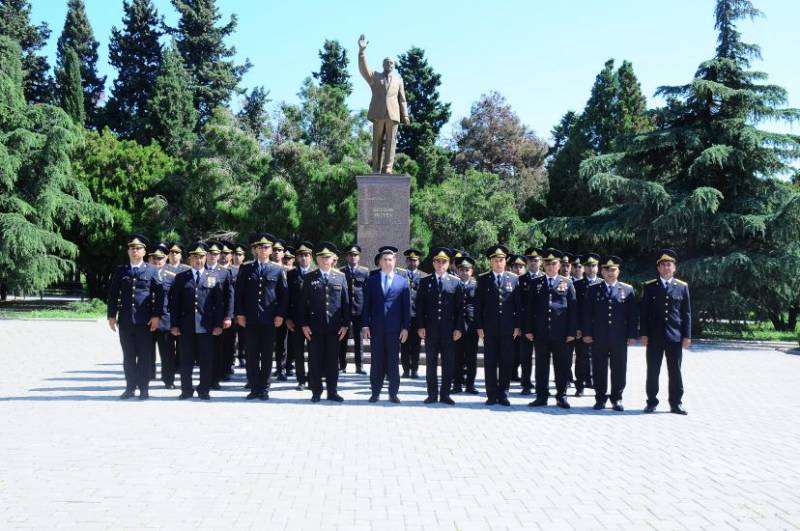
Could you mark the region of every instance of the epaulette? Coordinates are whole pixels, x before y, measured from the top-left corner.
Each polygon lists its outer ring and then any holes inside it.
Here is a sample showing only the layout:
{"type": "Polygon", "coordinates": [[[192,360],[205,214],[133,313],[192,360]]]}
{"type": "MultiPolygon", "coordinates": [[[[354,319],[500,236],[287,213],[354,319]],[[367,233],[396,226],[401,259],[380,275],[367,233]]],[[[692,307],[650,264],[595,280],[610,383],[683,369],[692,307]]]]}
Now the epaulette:
{"type": "Polygon", "coordinates": [[[396,270],[402,272],[406,272],[407,270],[407,269],[399,267],[396,267],[396,270]]]}
{"type": "Polygon", "coordinates": [[[450,273],[446,273],[447,277],[453,279],[457,280],[461,281],[460,280],[457,276],[450,273]]]}
{"type": "Polygon", "coordinates": [[[689,286],[688,285],[688,283],[682,280],[675,278],[675,282],[681,285],[689,286]]]}
{"type": "Polygon", "coordinates": [[[331,271],[336,273],[340,273],[341,275],[341,270],[338,269],[334,267],[330,269],[332,270],[331,271]]]}
{"type": "Polygon", "coordinates": [[[359,270],[368,271],[370,269],[364,266],[360,265],[358,266],[357,266],[359,270]]]}
{"type": "Polygon", "coordinates": [[[621,286],[625,287],[632,288],[632,285],[622,282],[618,282],[621,286]]]}
{"type": "Polygon", "coordinates": [[[177,273],[172,271],[164,270],[163,273],[166,274],[174,276],[176,276],[177,273]]]}
{"type": "Polygon", "coordinates": [[[507,271],[505,272],[513,276],[518,278],[520,276],[515,273],[511,271],[507,271]]]}
{"type": "Polygon", "coordinates": [[[491,270],[479,274],[478,276],[480,277],[484,277],[493,273],[492,272],[491,270]]]}
{"type": "Polygon", "coordinates": [[[645,285],[649,285],[654,283],[657,282],[658,279],[652,279],[645,282],[644,283],[645,285]]]}

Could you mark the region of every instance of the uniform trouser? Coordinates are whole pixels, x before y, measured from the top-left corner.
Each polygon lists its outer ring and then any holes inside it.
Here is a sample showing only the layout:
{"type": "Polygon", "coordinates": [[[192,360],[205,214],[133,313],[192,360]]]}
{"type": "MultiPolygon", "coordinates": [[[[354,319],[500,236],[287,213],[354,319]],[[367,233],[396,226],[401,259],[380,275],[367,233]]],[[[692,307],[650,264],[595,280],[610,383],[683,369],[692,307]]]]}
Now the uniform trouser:
{"type": "Polygon", "coordinates": [[[521,364],[521,349],[522,341],[523,337],[519,336],[514,339],[513,358],[512,362],[511,375],[512,380],[519,379],[519,371],[521,364]]]}
{"type": "Polygon", "coordinates": [[[510,381],[511,371],[513,360],[513,337],[511,333],[504,335],[484,335],[484,361],[485,383],[487,398],[492,399],[505,398],[510,381]]]}
{"type": "Polygon", "coordinates": [[[352,316],[351,326],[348,330],[348,335],[341,341],[339,355],[339,365],[340,369],[345,369],[347,365],[347,357],[348,341],[351,336],[354,342],[354,354],[356,369],[361,371],[362,365],[362,348],[361,325],[361,316],[352,316]]]}
{"type": "Polygon", "coordinates": [[[123,366],[126,382],[126,390],[133,392],[138,387],[140,391],[145,393],[149,391],[149,384],[155,350],[155,342],[148,324],[139,325],[126,323],[119,326],[118,331],[123,354],[123,366]]]}
{"type": "Polygon", "coordinates": [[[225,358],[225,374],[228,374],[235,361],[236,353],[237,329],[239,328],[237,324],[233,323],[230,328],[223,330],[223,339],[225,358]]]}
{"type": "Polygon", "coordinates": [[[159,356],[161,360],[161,379],[165,385],[173,385],[177,368],[177,350],[178,338],[167,331],[159,330],[155,333],[158,348],[159,356]]]}
{"type": "Polygon", "coordinates": [[[209,333],[182,332],[179,344],[181,351],[180,361],[181,383],[182,394],[192,394],[192,376],[195,358],[198,359],[200,377],[197,389],[199,395],[208,394],[212,381],[212,369],[216,337],[209,333]]]}
{"type": "Polygon", "coordinates": [[[275,328],[274,339],[274,362],[276,371],[280,373],[286,371],[287,355],[287,349],[286,345],[287,341],[287,329],[285,323],[279,327],[275,328]]]}
{"type": "Polygon", "coordinates": [[[529,340],[523,335],[517,338],[519,347],[521,370],[522,368],[521,379],[521,386],[523,390],[530,390],[534,387],[532,379],[533,365],[533,342],[529,340]]]}
{"type": "Polygon", "coordinates": [[[425,340],[426,362],[426,378],[428,398],[436,399],[438,395],[443,398],[448,397],[450,393],[452,381],[456,342],[452,340],[452,331],[450,335],[442,334],[427,334],[425,340]],[[441,387],[438,386],[437,369],[439,359],[441,359],[441,387]]]}
{"type": "Polygon", "coordinates": [[[314,396],[319,396],[322,392],[322,378],[325,377],[327,394],[331,396],[337,394],[337,389],[339,369],[339,357],[340,342],[337,329],[329,331],[314,331],[309,342],[309,385],[314,396]]]}
{"type": "Polygon", "coordinates": [[[682,380],[681,368],[682,356],[682,346],[680,342],[669,342],[658,344],[649,342],[646,348],[647,371],[646,388],[648,405],[655,406],[659,403],[657,396],[659,389],[659,378],[662,361],[665,355],[666,357],[669,381],[669,389],[668,399],[671,407],[675,407],[681,404],[684,390],[682,380]]]}
{"type": "Polygon", "coordinates": [[[401,344],[401,361],[404,372],[418,372],[421,347],[421,340],[418,334],[416,326],[410,326],[408,333],[408,337],[405,343],[401,344]]]}
{"type": "MultiPolygon", "coordinates": [[[[372,393],[376,395],[380,393],[384,381],[388,376],[389,384],[389,396],[398,394],[400,381],[399,368],[399,354],[401,345],[399,339],[400,331],[394,331],[388,332],[384,331],[375,333],[371,332],[370,342],[371,352],[370,381],[372,393]]],[[[409,332],[409,341],[411,336],[409,332]]]]}
{"type": "Polygon", "coordinates": [[[307,380],[305,366],[305,351],[307,340],[302,332],[301,327],[297,326],[295,332],[289,332],[288,340],[292,346],[291,350],[294,357],[296,379],[299,384],[306,384],[307,380]]]}
{"type": "Polygon", "coordinates": [[[592,372],[593,367],[592,356],[593,349],[595,348],[594,344],[587,344],[580,340],[576,340],[575,348],[575,385],[577,389],[582,390],[592,382],[592,372]]]}
{"type": "Polygon", "coordinates": [[[477,365],[478,336],[477,331],[473,329],[463,333],[461,339],[455,343],[455,359],[453,381],[453,387],[462,387],[462,383],[468,388],[474,387],[477,365]]]}
{"type": "Polygon", "coordinates": [[[624,341],[620,343],[610,344],[592,342],[592,359],[594,378],[595,399],[596,403],[604,403],[608,397],[614,403],[622,399],[622,394],[626,385],[627,357],[627,345],[624,341]],[[611,390],[610,395],[606,395],[608,387],[608,376],[609,364],[611,373],[611,390]]]}
{"type": "Polygon", "coordinates": [[[555,375],[556,391],[556,398],[561,398],[566,395],[571,369],[571,356],[564,338],[538,338],[534,339],[536,355],[535,378],[537,398],[547,399],[549,391],[550,361],[552,360],[555,375]]]}
{"type": "Polygon", "coordinates": [[[375,173],[379,173],[382,171],[390,172],[392,168],[395,156],[395,141],[399,124],[395,121],[387,119],[378,119],[373,122],[373,138],[372,161],[372,168],[375,173]]]}
{"type": "Polygon", "coordinates": [[[239,361],[242,362],[245,360],[245,335],[244,328],[236,325],[237,343],[237,356],[239,361]]]}
{"type": "Polygon", "coordinates": [[[575,351],[575,342],[571,342],[566,344],[566,351],[568,355],[569,359],[569,366],[567,369],[568,375],[568,382],[572,382],[576,380],[575,379],[572,368],[575,351]]]}
{"type": "Polygon", "coordinates": [[[271,322],[264,324],[246,324],[245,330],[246,370],[248,382],[250,383],[252,392],[260,393],[265,391],[269,388],[273,353],[275,344],[275,327],[271,322]]]}
{"type": "Polygon", "coordinates": [[[212,363],[212,385],[218,385],[228,374],[228,370],[230,366],[230,360],[232,357],[232,352],[235,347],[235,333],[230,327],[222,332],[219,336],[215,336],[215,344],[214,355],[212,363]]]}

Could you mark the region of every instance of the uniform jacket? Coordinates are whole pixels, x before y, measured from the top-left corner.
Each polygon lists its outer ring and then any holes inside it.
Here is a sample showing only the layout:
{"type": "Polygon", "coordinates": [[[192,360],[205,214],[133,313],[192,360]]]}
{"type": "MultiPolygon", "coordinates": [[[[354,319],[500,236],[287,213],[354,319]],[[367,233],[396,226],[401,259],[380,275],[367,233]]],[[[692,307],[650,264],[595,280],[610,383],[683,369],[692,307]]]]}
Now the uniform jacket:
{"type": "Polygon", "coordinates": [[[158,275],[158,269],[151,265],[145,264],[137,268],[137,272],[133,274],[130,264],[118,266],[113,275],[107,300],[107,315],[109,319],[115,318],[121,324],[146,325],[152,317],[162,317],[164,309],[164,299],[163,288],[158,275]]]}
{"type": "Polygon", "coordinates": [[[549,339],[564,340],[569,336],[575,337],[577,332],[577,322],[576,299],[574,286],[569,278],[559,275],[555,277],[554,286],[550,289],[547,275],[542,275],[535,280],[528,300],[525,332],[533,334],[535,339],[549,339]]]}
{"type": "Polygon", "coordinates": [[[244,264],[240,267],[235,288],[235,315],[246,317],[247,324],[272,324],[275,317],[286,317],[288,306],[288,289],[286,277],[283,267],[268,261],[263,270],[259,273],[258,260],[244,264]]]}
{"type": "Polygon", "coordinates": [[[467,282],[462,282],[462,287],[464,294],[462,307],[463,321],[462,319],[463,325],[462,332],[469,332],[475,330],[475,300],[477,288],[477,282],[475,279],[471,279],[467,282]]]}
{"type": "Polygon", "coordinates": [[[648,336],[648,341],[657,344],[661,344],[665,342],[679,342],[685,338],[691,338],[691,307],[688,283],[672,278],[665,290],[660,279],[655,279],[645,282],[640,309],[640,336],[648,336]]]}
{"type": "Polygon", "coordinates": [[[583,320],[585,313],[583,310],[583,304],[589,287],[594,284],[603,283],[603,279],[598,276],[592,281],[589,280],[587,276],[572,282],[576,293],[576,303],[578,319],[578,330],[583,331],[585,325],[583,320]]]}
{"type": "Polygon", "coordinates": [[[417,294],[417,327],[426,329],[426,334],[430,336],[442,336],[450,338],[454,330],[463,330],[463,303],[464,297],[462,281],[456,276],[446,273],[442,278],[442,286],[439,290],[436,274],[432,274],[423,278],[420,282],[417,294]]]}
{"type": "Polygon", "coordinates": [[[609,345],[617,345],[625,343],[627,339],[634,339],[638,337],[638,306],[633,287],[627,283],[618,282],[612,286],[610,296],[605,281],[588,286],[581,308],[584,313],[582,332],[584,336],[591,336],[594,343],[609,345]]]}
{"type": "Polygon", "coordinates": [[[484,334],[491,336],[512,335],[515,328],[520,328],[522,323],[520,292],[518,288],[518,276],[510,272],[503,272],[500,289],[498,289],[493,271],[488,271],[478,276],[475,301],[475,329],[484,329],[484,334]]]}
{"type": "Polygon", "coordinates": [[[350,305],[346,278],[344,274],[334,269],[330,269],[326,283],[323,279],[322,270],[317,269],[306,274],[302,284],[299,313],[299,326],[310,326],[312,333],[337,331],[342,327],[348,327],[352,316],[350,305]]]}
{"type": "Polygon", "coordinates": [[[302,291],[304,282],[315,269],[310,266],[305,274],[302,274],[300,268],[296,267],[287,273],[288,295],[287,314],[286,318],[298,323],[300,322],[300,315],[302,291]]]}
{"type": "Polygon", "coordinates": [[[348,293],[350,300],[351,311],[353,316],[360,316],[363,308],[364,294],[363,296],[364,287],[369,276],[369,269],[363,266],[356,266],[352,272],[349,265],[346,265],[343,270],[346,277],[348,288],[348,293]]]}
{"type": "Polygon", "coordinates": [[[190,269],[177,274],[170,299],[170,312],[172,319],[172,325],[178,328],[182,334],[196,333],[201,334],[213,332],[213,328],[221,328],[226,317],[225,310],[225,287],[218,272],[211,270],[201,270],[199,285],[195,280],[194,270],[190,269]]]}

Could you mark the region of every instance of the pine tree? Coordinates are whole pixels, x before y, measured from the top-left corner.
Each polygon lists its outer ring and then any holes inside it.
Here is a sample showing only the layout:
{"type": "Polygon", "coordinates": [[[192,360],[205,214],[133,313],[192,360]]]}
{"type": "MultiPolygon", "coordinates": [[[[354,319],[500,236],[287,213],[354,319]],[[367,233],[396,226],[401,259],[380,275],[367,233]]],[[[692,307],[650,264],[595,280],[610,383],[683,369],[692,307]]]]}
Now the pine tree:
{"type": "Polygon", "coordinates": [[[648,113],[646,99],[641,91],[641,86],[634,72],[632,63],[624,60],[616,73],[618,90],[614,110],[617,129],[612,142],[624,142],[632,135],[648,131],[653,129],[652,116],[648,113]]]}
{"type": "Polygon", "coordinates": [[[50,69],[46,56],[36,54],[44,46],[50,35],[50,30],[46,22],[36,26],[32,25],[30,21],[31,6],[29,0],[0,0],[0,35],[8,37],[18,42],[22,50],[22,67],[24,78],[24,92],[27,101],[31,103],[48,103],[52,102],[53,82],[50,73],[50,69]]]}
{"type": "Polygon", "coordinates": [[[113,26],[109,50],[109,63],[118,70],[118,75],[113,84],[112,95],[106,107],[106,117],[109,127],[117,133],[121,138],[137,140],[141,144],[149,144],[148,131],[147,103],[152,94],[161,64],[162,52],[159,40],[163,32],[161,28],[163,21],[150,0],[125,0],[123,4],[124,14],[122,31],[113,26]]]}
{"type": "Polygon", "coordinates": [[[270,101],[269,96],[269,91],[265,90],[263,86],[259,86],[253,88],[246,97],[242,108],[237,115],[238,120],[243,128],[252,134],[261,142],[263,142],[268,133],[269,129],[267,106],[270,101]]]}
{"type": "Polygon", "coordinates": [[[330,40],[326,39],[321,50],[318,53],[321,63],[319,72],[313,72],[313,77],[319,81],[321,85],[333,86],[340,88],[348,97],[352,92],[352,85],[348,68],[349,61],[347,57],[346,49],[342,47],[338,40],[330,40]]]}
{"type": "Polygon", "coordinates": [[[228,102],[233,92],[238,91],[238,85],[243,75],[251,66],[248,59],[240,66],[230,59],[235,55],[235,48],[226,46],[224,39],[234,32],[237,24],[237,17],[233,14],[228,23],[221,26],[217,25],[221,17],[215,0],[171,0],[180,15],[178,27],[171,30],[174,35],[185,67],[192,77],[193,83],[194,103],[199,115],[197,130],[210,118],[215,108],[228,102]]]}
{"type": "Polygon", "coordinates": [[[397,144],[398,150],[407,154],[415,161],[419,158],[423,149],[436,143],[441,128],[447,123],[451,115],[450,104],[441,102],[438,88],[441,84],[441,75],[435,72],[428,62],[422,49],[417,47],[413,47],[398,58],[397,70],[404,82],[408,107],[411,120],[410,124],[399,128],[397,144]]]}
{"type": "Polygon", "coordinates": [[[69,157],[81,137],[81,130],[60,108],[44,104],[26,105],[23,93],[23,74],[21,66],[21,50],[18,43],[0,35],[0,169],[0,281],[13,291],[24,292],[40,291],[74,272],[77,245],[63,236],[70,228],[104,219],[109,220],[108,211],[93,201],[89,190],[73,176],[69,157]]]}
{"type": "Polygon", "coordinates": [[[195,139],[194,129],[197,122],[197,113],[193,103],[190,75],[184,67],[179,53],[174,42],[166,52],[153,88],[152,96],[147,104],[146,111],[149,123],[148,137],[158,142],[169,155],[178,155],[186,151],[195,139]]]}
{"type": "Polygon", "coordinates": [[[800,118],[799,109],[785,108],[788,93],[781,87],[762,83],[767,74],[750,70],[750,62],[760,56],[758,46],[742,42],[735,21],[760,14],[749,0],[718,0],[715,12],[719,43],[714,57],[700,65],[692,81],[682,86],[664,86],[657,90],[669,103],[657,112],[658,130],[636,135],[622,151],[593,157],[581,163],[581,173],[600,208],[591,215],[569,219],[556,218],[543,221],[544,231],[552,237],[570,240],[581,239],[599,250],[613,250],[626,256],[627,269],[640,278],[654,273],[654,259],[659,247],[674,247],[681,258],[679,270],[692,286],[696,319],[772,319],[777,328],[786,326],[786,311],[797,315],[800,290],[795,280],[800,272],[800,194],[787,180],[795,170],[792,163],[800,158],[800,136],[768,132],[757,128],[761,120],[790,121],[800,118]]]}
{"type": "Polygon", "coordinates": [[[84,94],[84,107],[88,125],[97,128],[102,124],[102,110],[100,106],[105,86],[105,76],[99,76],[97,71],[98,49],[99,43],[95,40],[91,26],[87,17],[83,0],[68,0],[68,9],[64,26],[57,43],[57,66],[56,76],[62,100],[66,96],[62,93],[69,88],[68,81],[65,77],[65,68],[67,49],[73,49],[81,61],[81,82],[84,94]]]}
{"type": "Polygon", "coordinates": [[[62,77],[61,100],[61,106],[77,125],[84,126],[86,119],[83,96],[84,92],[81,84],[80,65],[80,60],[76,52],[71,49],[67,49],[65,56],[64,72],[62,77]]]}

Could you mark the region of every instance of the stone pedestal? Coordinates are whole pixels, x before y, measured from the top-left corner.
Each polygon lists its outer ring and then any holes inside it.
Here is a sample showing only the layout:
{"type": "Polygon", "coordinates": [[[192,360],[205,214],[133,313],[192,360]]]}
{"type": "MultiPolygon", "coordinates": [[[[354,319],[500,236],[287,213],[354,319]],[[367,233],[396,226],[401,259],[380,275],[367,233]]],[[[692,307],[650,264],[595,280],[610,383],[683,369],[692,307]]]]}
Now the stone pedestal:
{"type": "Polygon", "coordinates": [[[358,195],[357,242],[362,248],[361,264],[371,269],[375,268],[373,261],[379,247],[389,245],[397,247],[401,253],[408,248],[410,239],[410,175],[400,175],[372,174],[372,175],[357,176],[358,195]]]}

